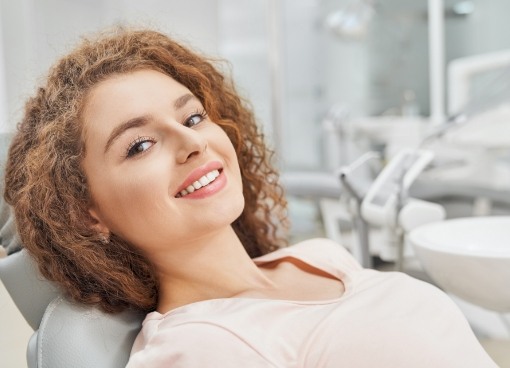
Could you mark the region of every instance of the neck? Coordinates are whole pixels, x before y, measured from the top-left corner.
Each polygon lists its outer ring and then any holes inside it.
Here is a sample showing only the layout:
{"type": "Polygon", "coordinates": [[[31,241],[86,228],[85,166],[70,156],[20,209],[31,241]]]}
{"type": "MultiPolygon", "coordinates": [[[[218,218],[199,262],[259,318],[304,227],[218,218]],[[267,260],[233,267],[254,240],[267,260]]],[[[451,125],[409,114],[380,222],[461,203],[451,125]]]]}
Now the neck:
{"type": "Polygon", "coordinates": [[[181,244],[151,257],[158,273],[159,281],[159,292],[158,311],[162,313],[186,304],[204,300],[233,297],[247,291],[270,287],[272,283],[250,258],[231,226],[213,234],[186,244],[181,244]]]}

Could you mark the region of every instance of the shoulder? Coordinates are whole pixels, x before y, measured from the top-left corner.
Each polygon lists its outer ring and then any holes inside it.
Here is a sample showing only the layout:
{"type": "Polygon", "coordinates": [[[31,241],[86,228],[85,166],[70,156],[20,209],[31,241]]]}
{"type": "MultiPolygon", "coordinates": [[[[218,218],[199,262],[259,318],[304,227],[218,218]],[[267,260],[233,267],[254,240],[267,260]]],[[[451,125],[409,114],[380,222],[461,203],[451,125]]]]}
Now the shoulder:
{"type": "Polygon", "coordinates": [[[357,269],[361,267],[350,252],[343,246],[327,238],[313,238],[293,245],[287,248],[289,252],[303,255],[312,259],[317,259],[329,261],[334,263],[339,262],[344,266],[348,266],[348,268],[357,269]]]}
{"type": "Polygon", "coordinates": [[[293,257],[341,278],[351,273],[363,269],[360,265],[349,252],[341,245],[329,239],[323,238],[315,238],[297,243],[291,246],[282,248],[276,251],[254,259],[257,264],[261,264],[273,261],[287,257],[293,257]]]}
{"type": "Polygon", "coordinates": [[[327,238],[314,238],[306,240],[279,249],[273,252],[257,258],[255,260],[276,259],[295,254],[304,255],[312,255],[321,254],[325,256],[339,256],[352,257],[352,255],[341,245],[327,238]]]}
{"type": "Polygon", "coordinates": [[[349,251],[343,246],[329,239],[323,238],[314,238],[295,244],[289,248],[299,254],[303,254],[312,263],[318,262],[329,269],[337,269],[343,274],[350,274],[356,271],[362,270],[362,267],[349,251]]]}
{"type": "Polygon", "coordinates": [[[310,252],[314,253],[319,252],[330,255],[344,255],[351,256],[351,255],[344,246],[330,239],[324,238],[312,238],[295,244],[283,249],[289,249],[294,251],[303,252],[310,252]]]}
{"type": "Polygon", "coordinates": [[[238,367],[242,366],[248,361],[253,363],[252,367],[269,367],[273,366],[261,353],[233,332],[221,326],[209,323],[193,322],[165,328],[163,324],[150,335],[150,339],[143,339],[143,344],[133,351],[129,362],[126,368],[151,367],[203,367],[207,366],[238,367]]]}

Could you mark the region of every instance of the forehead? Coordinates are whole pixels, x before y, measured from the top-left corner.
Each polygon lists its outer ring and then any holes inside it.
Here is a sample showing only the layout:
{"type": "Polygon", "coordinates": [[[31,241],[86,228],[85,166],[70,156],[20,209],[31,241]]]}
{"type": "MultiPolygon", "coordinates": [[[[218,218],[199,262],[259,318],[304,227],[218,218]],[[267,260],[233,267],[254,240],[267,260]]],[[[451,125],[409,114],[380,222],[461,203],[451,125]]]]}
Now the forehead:
{"type": "Polygon", "coordinates": [[[103,105],[109,106],[114,105],[119,105],[126,108],[130,107],[129,102],[143,98],[142,100],[149,99],[155,101],[162,99],[166,100],[173,96],[177,97],[182,94],[189,91],[185,86],[176,81],[171,77],[163,73],[153,70],[145,69],[127,73],[113,75],[98,83],[90,89],[86,97],[83,110],[85,115],[91,109],[100,107],[103,105]]]}
{"type": "Polygon", "coordinates": [[[184,94],[191,92],[187,88],[166,74],[153,70],[145,69],[122,74],[115,74],[100,82],[90,89],[84,101],[82,112],[83,130],[85,138],[93,131],[106,129],[110,126],[118,124],[123,121],[150,113],[152,108],[163,107],[170,108],[175,100],[184,94]]]}

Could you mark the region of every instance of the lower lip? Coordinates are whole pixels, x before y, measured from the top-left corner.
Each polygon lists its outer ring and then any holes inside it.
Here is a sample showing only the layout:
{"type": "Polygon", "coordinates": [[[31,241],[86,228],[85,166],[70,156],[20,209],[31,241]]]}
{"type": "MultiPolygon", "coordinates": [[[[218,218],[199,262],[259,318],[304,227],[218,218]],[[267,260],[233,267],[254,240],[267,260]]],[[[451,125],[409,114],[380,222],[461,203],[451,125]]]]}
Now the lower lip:
{"type": "Polygon", "coordinates": [[[198,189],[191,193],[184,196],[179,199],[201,199],[209,197],[217,193],[223,189],[227,185],[227,180],[226,176],[222,170],[217,178],[211,183],[205,186],[198,189]]]}

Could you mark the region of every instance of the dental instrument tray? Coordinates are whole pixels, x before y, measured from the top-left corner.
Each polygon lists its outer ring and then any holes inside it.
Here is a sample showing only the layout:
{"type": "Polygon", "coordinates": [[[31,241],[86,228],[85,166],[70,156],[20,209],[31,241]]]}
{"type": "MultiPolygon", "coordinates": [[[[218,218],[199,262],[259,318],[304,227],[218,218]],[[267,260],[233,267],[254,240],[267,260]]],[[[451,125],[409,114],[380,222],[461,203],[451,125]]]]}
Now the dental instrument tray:
{"type": "Polygon", "coordinates": [[[404,205],[403,198],[420,173],[425,169],[432,160],[434,155],[431,151],[410,149],[404,149],[396,154],[383,169],[369,189],[362,202],[361,209],[361,214],[366,221],[372,224],[382,226],[396,226],[399,209],[404,205]]]}

